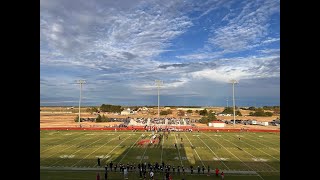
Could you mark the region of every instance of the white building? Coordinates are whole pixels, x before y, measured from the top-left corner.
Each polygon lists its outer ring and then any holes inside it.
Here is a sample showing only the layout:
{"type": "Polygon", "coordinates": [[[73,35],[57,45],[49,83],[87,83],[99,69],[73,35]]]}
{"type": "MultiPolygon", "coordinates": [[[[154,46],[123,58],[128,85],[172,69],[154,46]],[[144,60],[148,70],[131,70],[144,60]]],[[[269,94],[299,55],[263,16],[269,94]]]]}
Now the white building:
{"type": "Polygon", "coordinates": [[[260,124],[264,126],[268,126],[268,122],[260,122],[260,124]]]}
{"type": "Polygon", "coordinates": [[[130,110],[130,108],[126,109],[122,111],[121,110],[121,115],[127,115],[134,114],[134,111],[130,110]]]}
{"type": "Polygon", "coordinates": [[[220,121],[213,121],[208,124],[210,128],[211,127],[225,127],[225,123],[220,121]]]}

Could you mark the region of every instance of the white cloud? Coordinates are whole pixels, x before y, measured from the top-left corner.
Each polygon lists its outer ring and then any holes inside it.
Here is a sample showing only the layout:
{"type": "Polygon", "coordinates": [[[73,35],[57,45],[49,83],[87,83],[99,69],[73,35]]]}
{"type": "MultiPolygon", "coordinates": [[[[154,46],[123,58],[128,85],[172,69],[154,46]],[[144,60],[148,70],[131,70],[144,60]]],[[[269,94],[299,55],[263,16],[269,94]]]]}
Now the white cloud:
{"type": "Polygon", "coordinates": [[[152,58],[165,51],[171,44],[170,40],[184,33],[192,24],[190,19],[179,11],[173,11],[182,7],[179,1],[168,1],[164,6],[161,1],[121,1],[117,3],[98,1],[91,2],[83,1],[60,1],[57,3],[46,1],[41,1],[40,38],[41,49],[47,49],[48,51],[42,53],[48,57],[41,58],[41,62],[46,64],[55,63],[67,63],[84,66],[98,67],[101,66],[117,66],[125,64],[131,65],[153,63],[152,58]],[[53,53],[59,53],[66,57],[63,61],[55,56],[49,56],[53,53]]]}
{"type": "Polygon", "coordinates": [[[183,34],[192,26],[199,22],[189,18],[190,12],[200,15],[199,20],[209,18],[213,11],[218,10],[223,6],[228,6],[233,3],[229,1],[206,1],[202,4],[198,1],[162,0],[143,1],[133,0],[105,1],[67,0],[45,1],[41,0],[40,25],[40,61],[42,69],[41,76],[43,80],[40,85],[41,93],[49,97],[75,97],[69,101],[77,100],[79,90],[77,85],[71,84],[77,79],[85,77],[88,83],[84,87],[85,93],[88,97],[101,100],[105,97],[115,98],[124,100],[129,99],[133,95],[153,95],[157,92],[153,83],[155,79],[161,79],[165,82],[161,90],[162,95],[197,95],[210,86],[206,83],[222,84],[232,78],[243,80],[249,80],[253,79],[279,77],[279,54],[272,56],[267,49],[261,50],[262,56],[255,57],[220,59],[226,53],[239,51],[278,41],[277,37],[266,37],[269,25],[265,22],[273,12],[277,12],[278,7],[272,2],[260,2],[251,1],[241,12],[238,17],[233,10],[224,19],[225,26],[214,25],[208,43],[209,48],[203,48],[191,54],[180,54],[172,51],[173,56],[184,60],[178,62],[168,57],[164,63],[156,60],[165,58],[158,56],[163,52],[175,50],[171,45],[177,45],[173,40],[183,34]]]}
{"type": "Polygon", "coordinates": [[[267,78],[276,77],[280,77],[280,58],[277,56],[269,56],[265,57],[258,57],[260,58],[254,57],[241,59],[237,58],[233,59],[226,59],[216,63],[218,64],[216,68],[212,69],[205,69],[191,73],[191,77],[198,79],[208,79],[213,81],[222,82],[228,82],[232,79],[240,80],[249,79],[267,78]]]}
{"type": "Polygon", "coordinates": [[[270,43],[276,41],[276,37],[275,39],[259,40],[268,36],[268,31],[269,25],[267,22],[272,14],[279,12],[279,1],[251,1],[245,5],[239,15],[235,17],[230,19],[226,25],[213,30],[213,35],[208,39],[209,45],[208,43],[207,48],[219,48],[228,52],[234,52],[248,49],[259,46],[262,43],[270,43]]]}

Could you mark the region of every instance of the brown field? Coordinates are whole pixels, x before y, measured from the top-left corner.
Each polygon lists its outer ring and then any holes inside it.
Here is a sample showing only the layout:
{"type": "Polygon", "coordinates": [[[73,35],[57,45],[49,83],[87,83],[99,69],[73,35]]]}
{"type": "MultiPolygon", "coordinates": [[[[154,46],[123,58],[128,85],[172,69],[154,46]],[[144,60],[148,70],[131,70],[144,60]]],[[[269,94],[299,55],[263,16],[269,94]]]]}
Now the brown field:
{"type": "MultiPolygon", "coordinates": [[[[40,128],[49,127],[77,127],[80,125],[75,121],[74,120],[78,114],[78,109],[74,108],[75,109],[67,109],[67,107],[40,107],[41,111],[40,112],[40,128]]],[[[138,114],[128,115],[116,115],[112,113],[109,114],[107,113],[104,115],[110,118],[124,118],[128,117],[133,118],[149,118],[147,117],[153,118],[157,117],[157,109],[155,108],[148,111],[150,112],[139,112],[138,114]]],[[[270,122],[280,116],[265,117],[261,117],[247,116],[250,111],[245,110],[241,110],[242,116],[237,116],[236,119],[245,120],[249,120],[266,121],[270,122]]],[[[121,122],[109,122],[105,123],[85,122],[81,122],[82,126],[87,127],[98,127],[111,126],[121,124],[121,122]]],[[[202,117],[194,112],[191,114],[187,114],[187,116],[177,116],[178,110],[172,108],[172,114],[160,117],[188,118],[195,119],[199,119],[202,117]]],[[[247,128],[259,128],[270,129],[268,128],[276,129],[281,128],[276,126],[260,126],[256,125],[252,126],[248,125],[231,125],[227,124],[226,127],[247,128]]],[[[81,108],[81,117],[86,118],[93,118],[97,116],[84,111],[88,108],[81,108]]],[[[207,108],[208,110],[212,110],[217,113],[223,112],[224,107],[214,107],[212,108],[207,108]]],[[[234,116],[216,116],[220,120],[232,120],[234,116]]],[[[207,125],[196,123],[196,126],[202,127],[206,127],[207,125]]],[[[160,111],[164,109],[161,108],[160,111]]]]}

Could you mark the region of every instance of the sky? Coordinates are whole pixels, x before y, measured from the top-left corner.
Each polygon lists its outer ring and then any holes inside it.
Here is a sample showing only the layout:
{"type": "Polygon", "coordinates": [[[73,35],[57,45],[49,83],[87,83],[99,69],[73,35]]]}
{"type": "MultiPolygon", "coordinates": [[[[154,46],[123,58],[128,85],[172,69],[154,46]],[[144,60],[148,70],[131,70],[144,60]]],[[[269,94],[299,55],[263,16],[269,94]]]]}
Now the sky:
{"type": "Polygon", "coordinates": [[[115,1],[99,0],[40,0],[40,106],[56,106],[63,105],[70,106],[79,105],[80,86],[76,81],[82,79],[86,81],[82,88],[81,105],[90,105],[113,104],[126,106],[137,105],[158,105],[156,80],[164,81],[160,88],[160,105],[193,106],[232,106],[232,87],[231,80],[237,80],[239,84],[235,84],[235,102],[237,106],[257,106],[280,105],[280,0],[144,0],[119,0],[115,1]]]}

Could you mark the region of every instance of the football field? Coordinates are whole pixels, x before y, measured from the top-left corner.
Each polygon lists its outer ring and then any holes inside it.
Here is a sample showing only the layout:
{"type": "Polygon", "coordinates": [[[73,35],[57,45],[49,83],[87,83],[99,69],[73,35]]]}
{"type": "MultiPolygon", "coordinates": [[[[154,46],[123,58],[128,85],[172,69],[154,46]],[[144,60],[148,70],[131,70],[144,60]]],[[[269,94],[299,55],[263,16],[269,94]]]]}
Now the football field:
{"type": "MultiPolygon", "coordinates": [[[[280,133],[244,132],[239,132],[235,133],[227,132],[167,132],[160,141],[156,141],[150,145],[150,139],[154,133],[150,132],[143,132],[121,131],[117,132],[111,131],[64,131],[42,130],[40,133],[40,176],[42,180],[51,179],[94,179],[99,171],[103,180],[104,166],[112,161],[114,165],[117,164],[131,164],[136,167],[140,163],[159,163],[163,162],[176,168],[175,172],[170,171],[174,179],[218,179],[221,177],[214,177],[214,170],[217,168],[225,173],[225,179],[280,179],[280,133]],[[185,167],[185,173],[177,173],[177,166],[185,167]],[[205,166],[205,171],[198,174],[197,167],[205,166]],[[101,158],[101,167],[97,166],[97,158],[101,158]],[[193,166],[194,172],[190,174],[190,166],[193,166]],[[208,165],[210,168],[210,176],[208,176],[208,165]]],[[[118,167],[117,172],[109,172],[109,179],[123,179],[122,173],[120,173],[118,167]]],[[[129,179],[139,179],[139,171],[133,169],[129,174],[129,179]]],[[[156,172],[155,179],[162,179],[164,174],[161,172],[156,172]]],[[[159,132],[156,134],[163,134],[163,132],[159,132]]]]}

